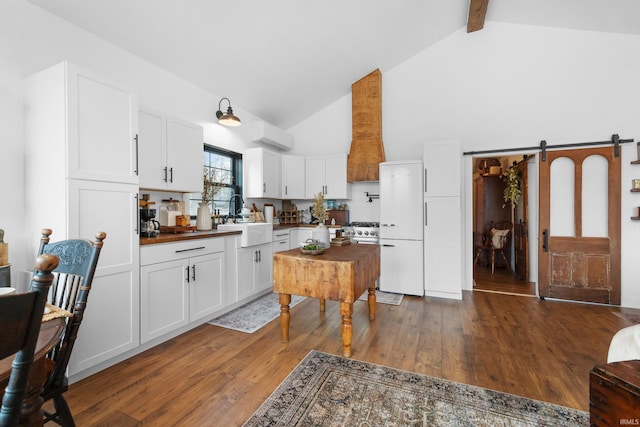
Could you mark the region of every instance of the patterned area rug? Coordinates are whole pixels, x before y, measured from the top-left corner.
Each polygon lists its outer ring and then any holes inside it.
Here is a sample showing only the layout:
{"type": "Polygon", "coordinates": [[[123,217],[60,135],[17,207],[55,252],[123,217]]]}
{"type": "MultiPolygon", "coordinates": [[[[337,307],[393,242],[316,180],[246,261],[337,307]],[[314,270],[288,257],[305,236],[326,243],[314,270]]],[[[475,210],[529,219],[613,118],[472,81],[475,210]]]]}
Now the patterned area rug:
{"type": "MultiPolygon", "coordinates": [[[[376,290],[376,302],[379,303],[395,305],[400,305],[403,299],[404,294],[399,294],[380,291],[376,290]]],[[[368,291],[365,291],[357,300],[364,301],[368,301],[368,291]]]]}
{"type": "MultiPolygon", "coordinates": [[[[269,293],[261,297],[212,320],[208,323],[213,325],[248,333],[252,333],[258,330],[273,320],[279,317],[280,313],[280,306],[277,293],[269,293]]],[[[306,298],[305,297],[293,295],[291,297],[290,309],[302,301],[306,298]]]]}
{"type": "Polygon", "coordinates": [[[407,372],[318,352],[313,350],[298,365],[244,425],[248,427],[267,426],[478,426],[589,426],[589,414],[586,412],[477,387],[407,372]]]}

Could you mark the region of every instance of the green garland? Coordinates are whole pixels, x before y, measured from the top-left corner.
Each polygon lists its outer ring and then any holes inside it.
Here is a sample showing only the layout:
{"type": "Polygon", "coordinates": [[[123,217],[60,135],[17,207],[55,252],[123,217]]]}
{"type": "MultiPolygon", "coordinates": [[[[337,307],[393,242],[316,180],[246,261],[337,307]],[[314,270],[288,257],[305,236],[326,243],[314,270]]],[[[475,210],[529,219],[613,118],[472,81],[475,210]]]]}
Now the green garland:
{"type": "Polygon", "coordinates": [[[503,176],[503,180],[506,182],[506,186],[504,190],[504,200],[505,202],[502,207],[506,207],[506,204],[509,203],[514,207],[517,205],[518,201],[521,196],[522,192],[521,185],[522,187],[522,179],[519,172],[514,168],[510,167],[503,176]]]}

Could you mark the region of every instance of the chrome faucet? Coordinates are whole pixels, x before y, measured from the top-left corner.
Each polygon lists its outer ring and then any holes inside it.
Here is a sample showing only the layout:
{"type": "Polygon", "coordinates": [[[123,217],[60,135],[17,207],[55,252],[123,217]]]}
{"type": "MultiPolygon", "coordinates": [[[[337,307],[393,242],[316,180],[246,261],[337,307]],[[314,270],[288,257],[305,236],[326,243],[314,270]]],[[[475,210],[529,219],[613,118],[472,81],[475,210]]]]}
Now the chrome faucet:
{"type": "Polygon", "coordinates": [[[229,201],[229,211],[228,218],[236,218],[239,210],[237,204],[236,199],[239,198],[241,204],[240,209],[241,209],[244,204],[244,200],[240,194],[234,193],[231,197],[229,201]],[[232,201],[234,204],[234,210],[231,209],[232,201]]]}

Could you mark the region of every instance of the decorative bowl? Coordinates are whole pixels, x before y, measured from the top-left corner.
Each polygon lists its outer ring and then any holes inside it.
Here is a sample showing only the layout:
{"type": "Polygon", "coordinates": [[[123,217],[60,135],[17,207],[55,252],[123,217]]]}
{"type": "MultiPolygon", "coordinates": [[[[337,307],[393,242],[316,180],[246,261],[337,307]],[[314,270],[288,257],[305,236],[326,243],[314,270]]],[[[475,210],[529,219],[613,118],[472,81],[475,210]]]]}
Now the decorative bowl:
{"type": "Polygon", "coordinates": [[[318,241],[311,239],[306,239],[308,241],[300,243],[300,250],[303,254],[318,255],[323,253],[325,249],[324,244],[318,241]]]}

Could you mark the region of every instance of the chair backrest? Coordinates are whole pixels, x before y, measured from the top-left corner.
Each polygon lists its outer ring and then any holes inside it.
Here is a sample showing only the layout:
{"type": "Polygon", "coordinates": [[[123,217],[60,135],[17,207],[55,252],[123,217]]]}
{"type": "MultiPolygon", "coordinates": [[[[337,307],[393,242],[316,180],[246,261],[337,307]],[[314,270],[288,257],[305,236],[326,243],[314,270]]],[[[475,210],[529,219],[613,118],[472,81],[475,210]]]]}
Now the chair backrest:
{"type": "Polygon", "coordinates": [[[70,312],[74,315],[67,319],[67,323],[63,338],[58,345],[51,350],[48,357],[55,362],[54,370],[45,384],[44,389],[59,386],[64,380],[66,370],[77,335],[84,316],[84,312],[103,242],[106,237],[106,233],[102,232],[95,233],[95,241],[80,239],[72,239],[50,243],[51,229],[43,229],[38,254],[56,254],[60,259],[60,263],[54,271],[54,279],[49,294],[49,303],[70,312]]]}
{"type": "Polygon", "coordinates": [[[5,389],[0,410],[0,427],[17,425],[24,397],[26,392],[29,370],[33,362],[35,349],[42,321],[43,312],[48,292],[53,279],[52,271],[58,264],[58,257],[51,255],[43,255],[36,258],[35,269],[31,284],[32,291],[20,294],[12,294],[0,297],[0,353],[0,359],[10,356],[15,354],[8,383],[5,389]]]}
{"type": "Polygon", "coordinates": [[[490,223],[491,229],[490,233],[492,246],[497,249],[502,249],[507,247],[509,243],[510,235],[512,227],[512,223],[509,221],[501,221],[503,222],[490,223]]]}

